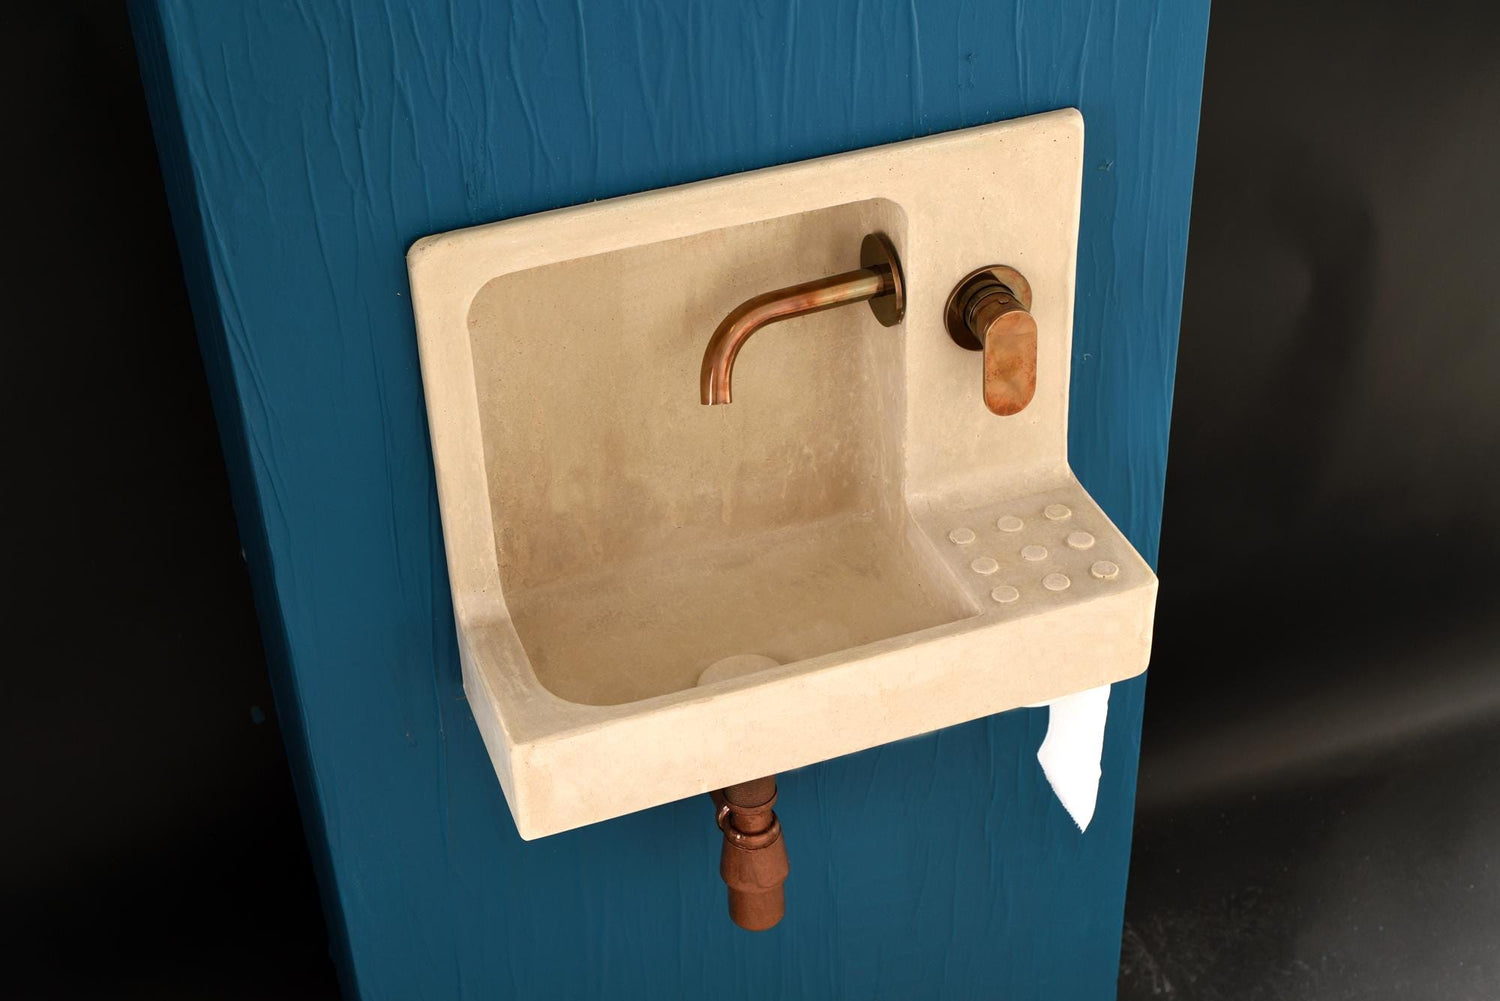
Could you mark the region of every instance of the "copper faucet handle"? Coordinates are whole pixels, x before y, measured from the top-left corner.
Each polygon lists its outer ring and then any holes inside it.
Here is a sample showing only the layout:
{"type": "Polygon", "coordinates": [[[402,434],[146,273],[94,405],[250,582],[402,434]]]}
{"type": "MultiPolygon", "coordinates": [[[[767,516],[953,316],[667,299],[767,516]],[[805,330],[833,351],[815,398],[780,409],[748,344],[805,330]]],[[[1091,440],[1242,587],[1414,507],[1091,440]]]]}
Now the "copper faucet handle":
{"type": "Polygon", "coordinates": [[[964,349],[984,352],[983,395],[986,407],[997,416],[1009,416],[1020,412],[1030,403],[1035,393],[1037,366],[1037,324],[1029,311],[1032,299],[1029,283],[1017,270],[1003,266],[989,266],[972,272],[951,291],[945,310],[945,324],[951,338],[964,349]]]}

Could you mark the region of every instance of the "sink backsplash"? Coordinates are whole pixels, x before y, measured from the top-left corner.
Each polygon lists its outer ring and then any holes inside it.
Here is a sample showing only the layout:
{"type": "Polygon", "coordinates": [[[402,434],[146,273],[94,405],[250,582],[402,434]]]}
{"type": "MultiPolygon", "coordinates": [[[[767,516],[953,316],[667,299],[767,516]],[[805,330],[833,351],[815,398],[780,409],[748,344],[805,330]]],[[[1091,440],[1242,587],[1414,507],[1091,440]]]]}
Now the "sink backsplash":
{"type": "Polygon", "coordinates": [[[868,310],[829,310],[772,328],[755,339],[742,353],[735,406],[707,408],[698,400],[698,373],[705,342],[726,311],[759,291],[857,267],[860,241],[865,232],[884,231],[900,246],[905,235],[902,213],[892,201],[871,199],[586,257],[494,278],[475,295],[468,316],[499,563],[505,587],[532,588],[667,551],[689,555],[703,547],[840,514],[868,515],[891,529],[898,509],[905,327],[882,328],[868,310]]]}

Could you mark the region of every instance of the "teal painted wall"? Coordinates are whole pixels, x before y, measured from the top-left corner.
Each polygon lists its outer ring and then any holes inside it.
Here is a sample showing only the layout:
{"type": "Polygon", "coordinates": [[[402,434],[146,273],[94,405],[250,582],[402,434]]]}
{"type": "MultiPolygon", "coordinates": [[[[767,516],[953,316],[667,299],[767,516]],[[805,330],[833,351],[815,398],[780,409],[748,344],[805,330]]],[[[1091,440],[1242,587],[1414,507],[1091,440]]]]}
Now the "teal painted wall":
{"type": "Polygon", "coordinates": [[[1050,794],[1034,761],[1046,713],[1022,710],[787,774],[781,788],[794,865],[784,924],[756,937],[725,920],[707,800],[683,802],[528,844],[517,838],[461,690],[403,254],[420,235],[568,204],[1073,105],[1084,110],[1088,132],[1073,369],[1072,455],[1078,475],[1149,560],[1156,552],[1208,3],[1022,3],[601,2],[568,6],[458,0],[450,4],[140,0],[133,7],[140,55],[278,696],[348,990],[365,998],[1100,998],[1114,993],[1144,681],[1115,687],[1097,817],[1082,836],[1050,794]]]}

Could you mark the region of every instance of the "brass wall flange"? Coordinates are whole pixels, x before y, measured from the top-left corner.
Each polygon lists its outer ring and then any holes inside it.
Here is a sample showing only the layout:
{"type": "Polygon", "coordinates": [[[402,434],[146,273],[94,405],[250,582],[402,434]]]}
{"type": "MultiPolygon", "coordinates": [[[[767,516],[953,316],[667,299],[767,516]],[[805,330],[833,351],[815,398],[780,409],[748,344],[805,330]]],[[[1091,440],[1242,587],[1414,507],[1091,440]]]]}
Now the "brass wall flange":
{"type": "Polygon", "coordinates": [[[904,317],[905,301],[904,279],[898,255],[892,243],[884,233],[873,233],[865,236],[862,241],[860,255],[861,268],[888,278],[888,291],[867,300],[874,315],[883,326],[892,327],[900,323],[904,317]]]}
{"type": "Polygon", "coordinates": [[[716,822],[723,835],[719,873],[728,888],[728,906],[731,919],[740,927],[754,931],[768,930],[779,922],[785,913],[784,883],[789,872],[789,862],[779,820],[773,810],[777,797],[775,775],[731,786],[711,793],[716,809],[716,822]]]}
{"type": "Polygon", "coordinates": [[[944,307],[944,325],[954,342],[967,350],[984,351],[982,392],[986,407],[997,416],[1011,416],[1026,408],[1035,394],[1037,365],[1037,325],[1030,313],[1032,294],[1028,280],[1013,267],[994,265],[974,270],[953,288],[944,307]]]}

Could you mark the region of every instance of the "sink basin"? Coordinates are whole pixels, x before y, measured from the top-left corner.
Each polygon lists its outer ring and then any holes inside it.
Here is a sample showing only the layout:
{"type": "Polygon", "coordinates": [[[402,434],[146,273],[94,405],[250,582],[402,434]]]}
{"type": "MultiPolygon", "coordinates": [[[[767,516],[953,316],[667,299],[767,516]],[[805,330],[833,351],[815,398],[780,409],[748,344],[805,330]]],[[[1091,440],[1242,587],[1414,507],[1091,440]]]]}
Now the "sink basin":
{"type": "Polygon", "coordinates": [[[481,226],[419,240],[408,258],[466,692],[521,835],[529,839],[1126,677],[1146,668],[1156,585],[1149,569],[1073,478],[1066,461],[1067,383],[1083,130],[1079,114],[1064,111],[481,226]],[[839,307],[772,326],[754,336],[738,359],[733,405],[702,407],[696,382],[705,345],[720,318],[754,294],[854,268],[863,235],[884,232],[900,252],[907,290],[906,321],[886,329],[865,306],[839,307]],[[987,263],[1009,263],[1030,278],[1039,333],[1037,396],[1019,416],[996,419],[982,403],[979,361],[944,333],[942,307],[955,281],[987,263]],[[728,657],[757,666],[747,673],[703,673],[728,657]]]}

